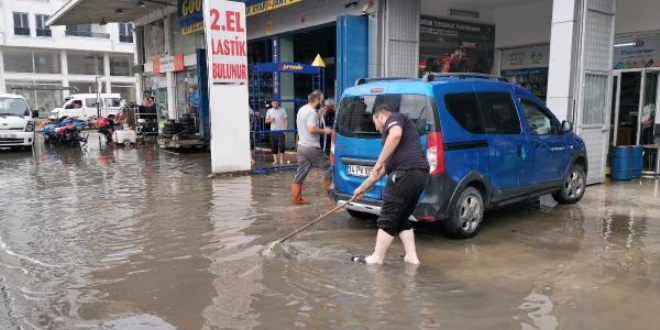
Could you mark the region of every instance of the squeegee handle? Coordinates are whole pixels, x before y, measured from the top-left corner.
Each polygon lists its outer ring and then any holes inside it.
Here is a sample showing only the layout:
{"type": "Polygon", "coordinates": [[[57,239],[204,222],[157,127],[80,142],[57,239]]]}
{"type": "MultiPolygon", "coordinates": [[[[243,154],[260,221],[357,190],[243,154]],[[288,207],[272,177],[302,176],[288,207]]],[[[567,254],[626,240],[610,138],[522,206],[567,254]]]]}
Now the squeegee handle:
{"type": "Polygon", "coordinates": [[[283,238],[278,241],[278,243],[280,243],[284,242],[297,234],[302,231],[308,228],[318,222],[322,220],[335,212],[344,208],[354,201],[353,197],[346,202],[342,204],[337,206],[304,226],[292,232],[283,238]]]}

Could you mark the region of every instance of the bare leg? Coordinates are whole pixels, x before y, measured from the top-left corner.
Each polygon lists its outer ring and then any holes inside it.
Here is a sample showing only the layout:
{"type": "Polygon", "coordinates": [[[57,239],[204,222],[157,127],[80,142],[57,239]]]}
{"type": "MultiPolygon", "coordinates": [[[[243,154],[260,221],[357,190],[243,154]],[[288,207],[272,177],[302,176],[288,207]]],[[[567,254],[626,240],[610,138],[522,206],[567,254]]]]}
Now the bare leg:
{"type": "Polygon", "coordinates": [[[284,164],[284,152],[283,152],[279,154],[279,162],[280,164],[284,164]]]}
{"type": "Polygon", "coordinates": [[[368,264],[382,264],[384,260],[387,250],[393,241],[394,237],[390,235],[382,229],[378,229],[377,237],[376,242],[375,249],[373,254],[365,258],[368,264]]]}
{"type": "Polygon", "coordinates": [[[416,251],[415,240],[414,233],[412,229],[400,232],[399,236],[403,243],[406,255],[405,254],[404,261],[413,264],[420,264],[416,251]]]}

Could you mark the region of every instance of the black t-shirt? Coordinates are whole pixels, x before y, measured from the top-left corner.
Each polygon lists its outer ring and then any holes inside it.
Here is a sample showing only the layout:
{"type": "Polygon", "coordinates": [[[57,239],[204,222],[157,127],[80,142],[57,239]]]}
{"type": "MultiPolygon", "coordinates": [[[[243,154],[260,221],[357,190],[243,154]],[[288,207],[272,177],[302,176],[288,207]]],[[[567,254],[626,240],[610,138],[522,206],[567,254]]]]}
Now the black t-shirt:
{"type": "Polygon", "coordinates": [[[394,171],[399,170],[412,170],[417,169],[429,171],[429,165],[421,145],[417,127],[405,114],[399,113],[392,113],[386,121],[382,137],[383,145],[388,137],[389,129],[395,126],[402,127],[402,134],[401,139],[397,147],[385,164],[385,170],[388,175],[394,171]]]}

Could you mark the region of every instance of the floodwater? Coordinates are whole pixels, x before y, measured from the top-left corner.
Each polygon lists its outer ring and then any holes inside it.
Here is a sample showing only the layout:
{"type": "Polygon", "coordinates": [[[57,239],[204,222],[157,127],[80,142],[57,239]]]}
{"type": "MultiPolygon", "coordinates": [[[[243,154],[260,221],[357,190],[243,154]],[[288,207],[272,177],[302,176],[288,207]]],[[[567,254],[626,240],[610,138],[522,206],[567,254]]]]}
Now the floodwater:
{"type": "Polygon", "coordinates": [[[660,214],[658,182],[647,179],[589,187],[583,202],[573,206],[558,206],[548,198],[487,213],[481,234],[470,240],[450,240],[428,225],[417,231],[419,256],[423,264],[417,267],[400,262],[403,246],[396,240],[383,267],[350,264],[350,255],[370,253],[375,236],[375,223],[350,218],[346,213],[338,213],[295,237],[268,258],[262,254],[269,244],[330,209],[333,205],[321,192],[321,175],[311,175],[303,193],[313,202],[305,207],[289,207],[290,172],[262,176],[207,179],[210,169],[209,155],[173,155],[152,147],[105,149],[91,143],[86,153],[76,149],[45,150],[41,145],[34,154],[0,151],[0,329],[111,329],[115,330],[190,329],[643,329],[657,328],[660,321],[660,214]]]}

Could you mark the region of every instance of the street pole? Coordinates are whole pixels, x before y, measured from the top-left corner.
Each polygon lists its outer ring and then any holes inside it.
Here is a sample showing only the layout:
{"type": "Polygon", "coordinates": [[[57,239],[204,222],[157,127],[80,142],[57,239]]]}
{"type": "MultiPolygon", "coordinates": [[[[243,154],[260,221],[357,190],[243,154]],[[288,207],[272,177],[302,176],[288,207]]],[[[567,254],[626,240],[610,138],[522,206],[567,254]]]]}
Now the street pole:
{"type": "Polygon", "coordinates": [[[101,92],[100,94],[99,82],[99,78],[101,78],[101,76],[96,76],[95,78],[97,94],[97,100],[96,104],[97,108],[97,119],[100,119],[101,117],[100,97],[101,92]]]}

